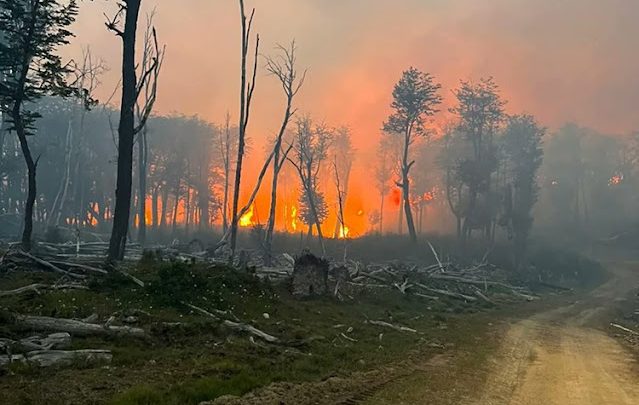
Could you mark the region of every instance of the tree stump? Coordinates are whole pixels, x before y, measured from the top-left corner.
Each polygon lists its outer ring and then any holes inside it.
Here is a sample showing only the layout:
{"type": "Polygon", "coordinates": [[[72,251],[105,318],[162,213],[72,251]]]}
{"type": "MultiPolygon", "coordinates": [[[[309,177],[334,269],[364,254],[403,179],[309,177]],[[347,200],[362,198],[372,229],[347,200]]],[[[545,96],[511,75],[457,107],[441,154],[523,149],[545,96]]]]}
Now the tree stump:
{"type": "Polygon", "coordinates": [[[302,298],[325,295],[328,289],[327,285],[328,277],[329,263],[326,261],[317,257],[310,253],[306,253],[296,259],[294,265],[292,283],[292,293],[295,297],[302,298]]]}

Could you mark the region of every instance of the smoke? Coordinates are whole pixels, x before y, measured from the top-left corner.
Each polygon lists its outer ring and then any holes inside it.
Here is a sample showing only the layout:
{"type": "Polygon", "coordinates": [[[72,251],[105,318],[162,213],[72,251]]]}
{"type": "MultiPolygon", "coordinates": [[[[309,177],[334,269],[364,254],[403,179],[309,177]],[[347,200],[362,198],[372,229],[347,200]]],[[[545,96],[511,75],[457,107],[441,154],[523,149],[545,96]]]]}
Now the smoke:
{"type": "MultiPolygon", "coordinates": [[[[433,74],[442,85],[446,104],[436,123],[445,121],[453,90],[460,80],[494,76],[508,102],[507,112],[533,114],[547,127],[556,128],[567,121],[574,121],[604,133],[626,133],[639,128],[639,23],[639,2],[635,0],[454,0],[261,0],[247,1],[247,7],[256,7],[255,29],[262,37],[261,54],[271,54],[276,43],[286,44],[295,37],[299,46],[299,65],[309,68],[308,78],[297,103],[300,109],[335,126],[348,125],[354,132],[354,145],[359,153],[355,163],[352,190],[370,190],[366,183],[358,184],[368,170],[384,119],[388,115],[392,88],[402,71],[411,65],[433,74]]],[[[157,109],[160,113],[177,112],[198,115],[207,120],[221,122],[227,110],[237,118],[239,82],[239,15],[237,2],[233,0],[145,0],[145,12],[156,9],[156,23],[161,41],[167,43],[167,55],[161,79],[157,109]]],[[[76,56],[81,46],[91,44],[95,54],[104,58],[113,69],[105,79],[100,99],[107,98],[119,80],[120,42],[103,27],[103,12],[113,12],[113,2],[84,2],[76,30],[77,40],[67,51],[76,56]]],[[[249,134],[256,144],[253,153],[261,153],[265,141],[278,130],[284,102],[278,83],[261,70],[258,76],[255,102],[249,134]]]]}

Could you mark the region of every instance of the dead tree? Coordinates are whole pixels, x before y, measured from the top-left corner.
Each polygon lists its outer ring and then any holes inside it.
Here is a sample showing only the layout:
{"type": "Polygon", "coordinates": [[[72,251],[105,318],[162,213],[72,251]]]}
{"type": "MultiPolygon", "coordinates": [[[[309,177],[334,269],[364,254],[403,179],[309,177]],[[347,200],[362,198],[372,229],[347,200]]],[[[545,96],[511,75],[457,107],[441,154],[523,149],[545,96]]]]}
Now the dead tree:
{"type": "Polygon", "coordinates": [[[279,44],[277,48],[280,52],[279,56],[275,58],[267,58],[267,70],[278,79],[286,97],[286,107],[283,120],[278,134],[275,140],[273,162],[273,173],[269,217],[265,237],[266,262],[270,264],[272,251],[272,241],[276,217],[277,193],[279,175],[288,155],[288,151],[283,151],[283,138],[291,118],[297,112],[293,107],[293,102],[294,98],[301,88],[305,80],[306,70],[298,79],[298,73],[295,66],[296,62],[296,50],[295,41],[292,41],[289,48],[285,48],[279,44]]]}
{"type": "Polygon", "coordinates": [[[230,225],[231,231],[231,259],[235,254],[238,226],[238,209],[240,194],[242,168],[246,139],[246,131],[249,120],[251,102],[255,87],[259,46],[259,35],[257,35],[255,49],[253,72],[251,81],[247,82],[247,59],[249,48],[250,36],[255,9],[254,8],[248,21],[245,12],[243,0],[239,0],[241,17],[242,36],[241,45],[241,77],[240,112],[238,144],[234,189],[232,212],[232,220],[230,225]]]}
{"type": "MultiPolygon", "coordinates": [[[[164,47],[160,52],[157,43],[157,39],[153,24],[154,12],[147,16],[146,32],[145,30],[141,67],[142,73],[152,68],[152,80],[148,80],[143,84],[142,89],[145,97],[141,100],[139,96],[136,101],[136,117],[139,125],[150,115],[157,97],[157,88],[159,75],[164,58],[165,52],[164,47]]],[[[139,131],[137,138],[138,148],[138,188],[138,241],[143,247],[146,242],[146,206],[147,184],[147,174],[149,151],[147,126],[143,124],[139,131]]]]}
{"type": "Polygon", "coordinates": [[[156,88],[162,53],[158,45],[155,29],[153,29],[154,50],[147,70],[141,72],[141,78],[137,79],[135,55],[137,26],[141,0],[123,0],[119,5],[119,9],[115,16],[106,22],[107,28],[122,39],[123,47],[122,74],[122,88],[120,114],[120,119],[118,129],[118,151],[116,193],[112,232],[109,245],[108,256],[109,260],[122,260],[124,257],[130,218],[132,188],[133,150],[135,137],[144,127],[153,107],[155,91],[147,101],[136,124],[135,109],[140,95],[147,85],[147,82],[152,81],[151,88],[156,88]],[[124,14],[124,26],[120,29],[120,19],[124,14]]]}

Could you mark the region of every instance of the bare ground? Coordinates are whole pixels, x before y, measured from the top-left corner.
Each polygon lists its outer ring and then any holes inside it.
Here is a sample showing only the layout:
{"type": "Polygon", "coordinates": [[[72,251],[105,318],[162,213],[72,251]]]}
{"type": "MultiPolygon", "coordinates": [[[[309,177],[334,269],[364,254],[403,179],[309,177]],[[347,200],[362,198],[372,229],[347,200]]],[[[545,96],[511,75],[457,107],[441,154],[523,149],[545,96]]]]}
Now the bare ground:
{"type": "Polygon", "coordinates": [[[446,389],[434,393],[429,381],[432,377],[426,374],[396,384],[387,386],[365,403],[371,404],[472,404],[495,405],[500,404],[525,405],[529,404],[564,405],[612,404],[616,405],[639,404],[639,375],[635,357],[605,332],[606,325],[621,302],[639,283],[639,265],[635,263],[617,263],[608,264],[613,277],[608,282],[572,303],[539,313],[514,323],[507,328],[499,347],[487,370],[477,370],[471,376],[452,376],[446,389]]]}

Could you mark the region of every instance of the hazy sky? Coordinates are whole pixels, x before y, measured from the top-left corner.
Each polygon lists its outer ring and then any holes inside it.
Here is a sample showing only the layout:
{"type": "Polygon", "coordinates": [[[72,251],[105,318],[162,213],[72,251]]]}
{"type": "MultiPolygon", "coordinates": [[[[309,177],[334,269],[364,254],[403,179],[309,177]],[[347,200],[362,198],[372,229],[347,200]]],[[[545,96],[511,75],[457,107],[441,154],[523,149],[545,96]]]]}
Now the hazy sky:
{"type": "MultiPolygon", "coordinates": [[[[300,66],[309,68],[308,79],[297,104],[300,109],[334,126],[349,125],[354,132],[356,146],[361,153],[355,171],[364,170],[380,135],[380,129],[387,114],[393,86],[403,70],[412,65],[431,73],[442,83],[445,99],[450,103],[451,91],[461,80],[493,75],[507,100],[509,113],[527,112],[536,115],[544,125],[554,128],[567,121],[575,121],[603,132],[624,134],[639,127],[639,0],[247,0],[247,8],[256,7],[255,27],[262,37],[261,54],[273,53],[274,44],[298,40],[300,66]]],[[[161,79],[157,109],[161,113],[178,112],[197,115],[219,123],[228,109],[236,120],[238,107],[240,26],[237,0],[143,0],[145,12],[156,7],[159,39],[167,44],[167,56],[161,79]]],[[[119,76],[120,41],[105,29],[103,13],[114,8],[115,0],[97,0],[83,3],[76,30],[77,38],[66,52],[76,54],[83,45],[91,44],[94,54],[105,59],[113,70],[105,77],[101,99],[111,93],[119,76]]],[[[283,96],[275,80],[260,69],[249,135],[258,143],[277,130],[283,110],[283,96]]]]}

